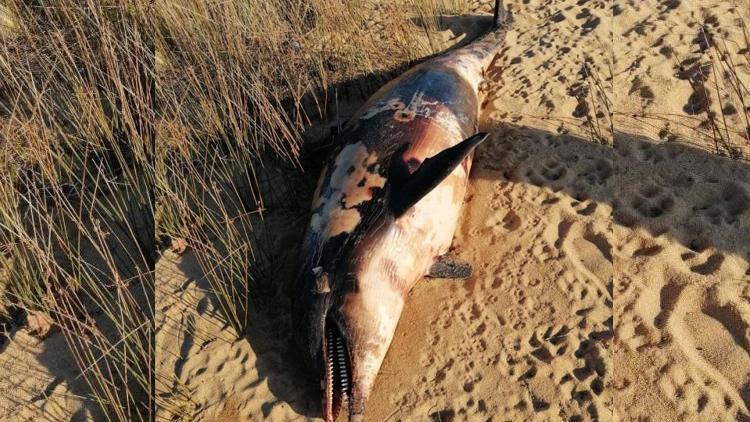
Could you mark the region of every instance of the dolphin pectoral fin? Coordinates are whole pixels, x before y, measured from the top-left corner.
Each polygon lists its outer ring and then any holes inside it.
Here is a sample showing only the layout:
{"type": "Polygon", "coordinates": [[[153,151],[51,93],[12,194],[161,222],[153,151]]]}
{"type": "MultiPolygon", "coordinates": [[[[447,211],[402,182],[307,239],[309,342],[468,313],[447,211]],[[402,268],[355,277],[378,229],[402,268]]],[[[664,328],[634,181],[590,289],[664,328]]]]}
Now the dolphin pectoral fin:
{"type": "Polygon", "coordinates": [[[392,213],[397,219],[443,181],[476,147],[488,137],[488,133],[478,133],[455,145],[425,160],[416,171],[410,174],[402,156],[402,151],[397,151],[391,161],[391,169],[390,173],[391,181],[389,204],[392,213]]]}
{"type": "Polygon", "coordinates": [[[428,271],[427,277],[434,278],[459,279],[465,279],[471,276],[473,272],[473,267],[468,262],[446,257],[440,259],[432,265],[428,271]]]}

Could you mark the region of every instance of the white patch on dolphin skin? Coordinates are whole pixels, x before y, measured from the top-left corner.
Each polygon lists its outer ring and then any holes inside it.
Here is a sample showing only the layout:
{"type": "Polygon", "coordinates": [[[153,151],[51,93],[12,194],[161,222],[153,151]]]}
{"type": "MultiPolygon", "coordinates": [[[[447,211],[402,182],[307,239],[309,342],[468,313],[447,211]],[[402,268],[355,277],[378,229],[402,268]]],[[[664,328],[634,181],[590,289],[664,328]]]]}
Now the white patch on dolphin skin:
{"type": "Polygon", "coordinates": [[[361,218],[359,212],[355,209],[347,209],[341,208],[340,203],[342,199],[342,190],[335,190],[326,198],[321,199],[322,205],[321,209],[312,216],[310,225],[313,231],[320,233],[324,235],[323,241],[340,234],[352,232],[359,222],[361,218]]]}
{"type": "Polygon", "coordinates": [[[392,110],[396,111],[406,109],[406,104],[402,100],[398,99],[390,99],[384,102],[381,102],[367,109],[367,110],[359,119],[369,119],[380,113],[384,111],[392,110]]]}
{"type": "Polygon", "coordinates": [[[457,115],[451,112],[449,107],[451,103],[441,103],[437,101],[429,101],[425,100],[423,91],[417,91],[412,96],[407,105],[406,100],[393,98],[382,101],[368,108],[367,111],[360,116],[359,120],[366,120],[386,111],[394,111],[393,117],[394,121],[401,123],[408,123],[413,121],[417,117],[421,117],[433,121],[447,130],[452,133],[461,135],[461,127],[469,124],[469,117],[464,115],[457,115]]]}
{"type": "Polygon", "coordinates": [[[378,175],[370,175],[370,177],[364,176],[360,181],[364,181],[363,186],[360,187],[358,183],[355,189],[349,191],[343,200],[345,208],[352,208],[373,198],[372,191],[372,187],[380,187],[384,186],[384,179],[378,175]],[[375,178],[382,179],[377,181],[371,180],[375,178]]]}
{"type": "Polygon", "coordinates": [[[487,68],[495,56],[499,52],[508,28],[501,28],[488,33],[479,40],[473,42],[448,54],[438,57],[427,63],[438,65],[442,65],[454,70],[465,80],[469,83],[473,90],[478,93],[480,84],[483,80],[483,73],[487,68]]]}
{"type": "Polygon", "coordinates": [[[320,244],[324,243],[327,239],[343,233],[351,233],[361,221],[361,217],[357,209],[352,208],[372,198],[372,189],[382,188],[387,180],[376,173],[368,172],[368,167],[377,165],[378,156],[368,151],[366,146],[362,142],[346,145],[337,156],[332,166],[332,172],[326,186],[322,186],[326,181],[322,179],[319,191],[313,201],[313,208],[315,212],[311,218],[310,226],[312,231],[322,234],[320,244]]]}
{"type": "Polygon", "coordinates": [[[343,209],[339,208],[332,211],[328,220],[328,224],[326,232],[326,236],[329,238],[334,237],[340,234],[353,232],[361,220],[361,217],[357,209],[343,209]]]}
{"type": "Polygon", "coordinates": [[[413,121],[416,116],[419,116],[429,118],[433,111],[439,104],[437,101],[431,102],[424,100],[424,92],[420,91],[414,93],[408,105],[403,109],[395,111],[393,119],[403,123],[413,121]]]}

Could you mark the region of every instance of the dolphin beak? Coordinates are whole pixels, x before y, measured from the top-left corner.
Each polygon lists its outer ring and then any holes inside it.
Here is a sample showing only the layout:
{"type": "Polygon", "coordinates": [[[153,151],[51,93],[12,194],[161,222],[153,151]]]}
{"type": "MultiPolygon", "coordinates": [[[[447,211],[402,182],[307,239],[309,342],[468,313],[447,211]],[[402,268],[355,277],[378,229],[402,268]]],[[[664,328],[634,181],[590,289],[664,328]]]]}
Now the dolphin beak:
{"type": "MultiPolygon", "coordinates": [[[[352,392],[352,363],[346,337],[333,316],[329,314],[325,321],[324,328],[323,350],[324,366],[324,387],[323,402],[324,418],[326,422],[334,422],[345,402],[351,406],[352,392]]],[[[354,420],[350,415],[350,421],[354,420]]]]}

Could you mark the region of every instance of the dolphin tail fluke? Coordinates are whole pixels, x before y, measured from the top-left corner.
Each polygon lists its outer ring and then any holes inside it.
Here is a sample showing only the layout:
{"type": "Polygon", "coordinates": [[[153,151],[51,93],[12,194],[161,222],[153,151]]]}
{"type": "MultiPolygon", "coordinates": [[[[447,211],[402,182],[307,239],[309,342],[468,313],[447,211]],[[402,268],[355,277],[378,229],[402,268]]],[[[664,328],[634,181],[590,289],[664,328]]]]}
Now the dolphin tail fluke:
{"type": "Polygon", "coordinates": [[[495,24],[495,28],[499,27],[505,20],[505,9],[503,6],[503,0],[495,0],[495,14],[492,19],[495,24]]]}
{"type": "Polygon", "coordinates": [[[496,0],[495,4],[494,15],[493,20],[495,28],[499,28],[504,26],[507,22],[508,18],[508,14],[506,9],[504,8],[502,0],[496,0]]]}

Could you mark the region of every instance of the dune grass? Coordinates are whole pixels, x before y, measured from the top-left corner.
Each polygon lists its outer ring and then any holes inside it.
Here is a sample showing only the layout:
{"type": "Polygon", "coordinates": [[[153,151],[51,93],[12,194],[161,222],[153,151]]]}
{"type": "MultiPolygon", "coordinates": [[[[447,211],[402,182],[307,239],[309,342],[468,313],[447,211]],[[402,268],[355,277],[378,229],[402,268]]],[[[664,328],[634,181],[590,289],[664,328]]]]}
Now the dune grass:
{"type": "Polygon", "coordinates": [[[139,29],[147,23],[147,11],[137,3],[122,8],[113,2],[76,2],[57,0],[42,2],[15,2],[6,7],[15,19],[13,31],[5,33],[0,54],[2,117],[2,158],[0,222],[6,280],[2,299],[10,313],[43,312],[63,334],[71,354],[90,390],[87,403],[113,420],[149,420],[152,413],[153,292],[154,241],[153,197],[154,97],[153,45],[139,29]]]}

